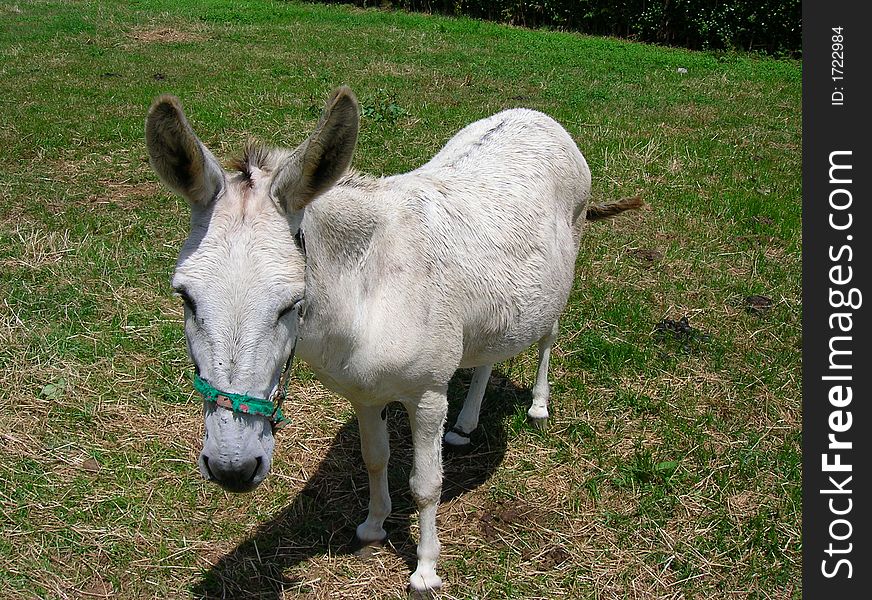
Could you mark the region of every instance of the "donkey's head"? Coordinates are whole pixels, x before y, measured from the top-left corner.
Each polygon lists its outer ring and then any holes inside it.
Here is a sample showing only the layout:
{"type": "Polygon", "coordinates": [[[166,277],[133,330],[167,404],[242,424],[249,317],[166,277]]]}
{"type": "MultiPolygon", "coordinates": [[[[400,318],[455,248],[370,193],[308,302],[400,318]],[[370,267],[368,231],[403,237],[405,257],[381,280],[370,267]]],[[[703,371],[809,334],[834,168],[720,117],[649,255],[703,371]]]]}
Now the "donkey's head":
{"type": "Polygon", "coordinates": [[[146,138],[150,163],[162,181],[188,201],[191,207],[191,232],[179,255],[172,285],[184,302],[185,330],[189,354],[194,364],[197,387],[204,392],[205,438],[198,465],[203,476],[233,492],[252,491],[268,474],[274,447],[273,424],[268,407],[280,382],[282,371],[296,343],[301,306],[305,298],[305,256],[298,235],[306,205],[329,188],[348,170],[358,133],[358,104],[352,92],[343,86],[333,93],[313,134],[295,150],[249,148],[232,173],[224,171],[215,157],[196,137],[176,97],[160,96],[150,108],[146,122],[146,138]]]}

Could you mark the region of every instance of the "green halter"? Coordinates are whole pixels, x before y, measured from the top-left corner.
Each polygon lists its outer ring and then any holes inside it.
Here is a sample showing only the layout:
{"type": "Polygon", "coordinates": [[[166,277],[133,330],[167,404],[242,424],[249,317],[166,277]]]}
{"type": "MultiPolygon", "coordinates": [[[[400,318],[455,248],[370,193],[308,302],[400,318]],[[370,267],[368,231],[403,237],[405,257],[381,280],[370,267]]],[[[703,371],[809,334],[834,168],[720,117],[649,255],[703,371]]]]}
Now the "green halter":
{"type": "Polygon", "coordinates": [[[197,375],[194,375],[194,387],[203,396],[205,400],[238,413],[260,415],[268,417],[276,429],[281,428],[288,420],[284,415],[280,406],[274,406],[270,399],[257,398],[246,394],[235,394],[219,390],[197,375]]]}
{"type": "Polygon", "coordinates": [[[295,345],[288,358],[279,381],[269,398],[263,399],[244,394],[238,394],[226,392],[219,390],[197,374],[194,375],[193,383],[195,388],[204,398],[208,402],[212,402],[219,406],[239,413],[261,415],[267,417],[270,421],[274,430],[281,429],[291,420],[284,415],[281,408],[286,396],[291,368],[295,352],[295,345]]]}

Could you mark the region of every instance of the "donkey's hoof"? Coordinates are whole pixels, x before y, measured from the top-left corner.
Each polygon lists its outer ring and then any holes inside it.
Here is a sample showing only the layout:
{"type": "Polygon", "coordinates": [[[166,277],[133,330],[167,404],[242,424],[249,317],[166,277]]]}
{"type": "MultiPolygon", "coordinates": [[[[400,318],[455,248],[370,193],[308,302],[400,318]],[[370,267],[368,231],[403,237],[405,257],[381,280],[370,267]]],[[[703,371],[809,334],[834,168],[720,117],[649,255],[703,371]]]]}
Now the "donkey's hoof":
{"type": "Polygon", "coordinates": [[[416,600],[427,600],[438,597],[438,592],[441,588],[442,584],[442,580],[434,571],[426,572],[415,571],[410,577],[409,586],[410,597],[416,600]]]}
{"type": "Polygon", "coordinates": [[[445,433],[443,440],[447,450],[448,449],[456,453],[462,453],[471,449],[471,443],[470,435],[455,427],[445,433]]]}
{"type": "Polygon", "coordinates": [[[546,429],[549,415],[546,403],[544,402],[537,402],[534,397],[534,402],[527,412],[530,423],[537,429],[541,431],[546,429]]]}
{"type": "Polygon", "coordinates": [[[355,558],[362,560],[368,560],[374,556],[377,550],[379,550],[384,544],[384,542],[369,542],[365,543],[356,538],[354,539],[354,549],[352,553],[355,558]]]}
{"type": "Polygon", "coordinates": [[[536,429],[540,431],[543,431],[547,430],[548,424],[548,417],[534,417],[528,415],[528,419],[531,425],[536,429]]]}
{"type": "Polygon", "coordinates": [[[377,550],[383,547],[387,542],[387,535],[383,540],[370,541],[366,542],[355,536],[351,546],[352,553],[357,559],[368,560],[373,556],[377,550]]]}
{"type": "Polygon", "coordinates": [[[361,524],[357,529],[351,546],[352,552],[356,557],[365,559],[371,557],[375,549],[384,546],[388,539],[387,533],[382,529],[378,531],[370,531],[361,524]]]}

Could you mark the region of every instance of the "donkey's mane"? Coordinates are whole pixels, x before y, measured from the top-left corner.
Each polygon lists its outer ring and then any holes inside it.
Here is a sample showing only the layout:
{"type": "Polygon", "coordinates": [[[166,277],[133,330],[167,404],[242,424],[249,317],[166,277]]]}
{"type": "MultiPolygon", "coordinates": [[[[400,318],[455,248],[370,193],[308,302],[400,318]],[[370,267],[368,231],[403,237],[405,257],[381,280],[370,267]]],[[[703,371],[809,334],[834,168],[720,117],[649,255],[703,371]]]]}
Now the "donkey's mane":
{"type": "Polygon", "coordinates": [[[246,182],[252,183],[254,175],[253,170],[272,171],[277,167],[281,156],[286,153],[258,142],[249,141],[244,148],[242,156],[231,161],[230,167],[240,173],[246,182]]]}
{"type": "MultiPolygon", "coordinates": [[[[281,163],[292,155],[292,151],[286,149],[273,147],[254,141],[249,141],[244,148],[242,156],[232,159],[229,164],[229,168],[236,171],[241,175],[243,183],[250,186],[254,184],[255,170],[271,173],[277,169],[281,163]]],[[[373,190],[375,179],[350,167],[339,179],[336,183],[337,186],[346,186],[366,190],[373,190]]]]}

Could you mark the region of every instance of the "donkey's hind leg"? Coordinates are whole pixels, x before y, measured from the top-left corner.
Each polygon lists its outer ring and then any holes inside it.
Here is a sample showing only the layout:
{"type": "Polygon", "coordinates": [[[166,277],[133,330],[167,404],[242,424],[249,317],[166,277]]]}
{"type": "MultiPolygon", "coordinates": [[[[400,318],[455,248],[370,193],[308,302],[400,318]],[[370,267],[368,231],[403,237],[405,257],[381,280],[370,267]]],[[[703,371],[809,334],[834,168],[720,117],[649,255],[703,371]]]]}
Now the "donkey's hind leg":
{"type": "Polygon", "coordinates": [[[533,388],[533,396],[532,405],[528,411],[528,415],[534,425],[543,429],[547,424],[548,414],[548,403],[550,395],[550,388],[548,380],[548,372],[550,360],[550,353],[558,332],[558,323],[555,322],[551,332],[540,340],[538,344],[539,350],[539,362],[537,371],[536,382],[533,388]]]}
{"type": "Polygon", "coordinates": [[[453,427],[445,433],[444,440],[449,446],[467,446],[470,442],[470,434],[477,428],[482,400],[494,365],[484,365],[476,368],[473,374],[469,390],[461,411],[453,427]]]}

